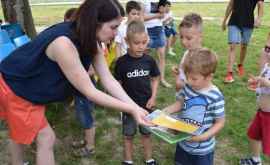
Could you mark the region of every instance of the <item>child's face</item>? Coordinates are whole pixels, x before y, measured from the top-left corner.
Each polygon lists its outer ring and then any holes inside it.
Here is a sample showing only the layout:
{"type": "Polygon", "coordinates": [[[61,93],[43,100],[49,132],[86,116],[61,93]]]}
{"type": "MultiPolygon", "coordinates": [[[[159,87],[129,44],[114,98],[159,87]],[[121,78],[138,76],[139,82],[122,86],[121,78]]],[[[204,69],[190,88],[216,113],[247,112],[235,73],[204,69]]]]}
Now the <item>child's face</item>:
{"type": "Polygon", "coordinates": [[[206,77],[199,73],[187,73],[186,75],[187,79],[187,83],[193,88],[191,89],[198,90],[199,90],[209,87],[210,83],[211,85],[212,75],[206,76],[206,77]]]}
{"type": "Polygon", "coordinates": [[[134,57],[141,57],[146,49],[148,44],[149,39],[147,33],[143,32],[144,33],[138,33],[132,34],[134,35],[126,39],[126,41],[129,47],[129,54],[134,57]]]}
{"type": "Polygon", "coordinates": [[[165,8],[165,13],[168,13],[170,10],[171,5],[170,7],[170,5],[166,5],[165,8]]]}
{"type": "Polygon", "coordinates": [[[188,50],[195,49],[195,48],[199,48],[203,45],[201,45],[202,39],[202,34],[198,28],[194,26],[190,27],[192,28],[182,27],[181,26],[180,31],[179,35],[182,46],[188,50]]]}
{"type": "Polygon", "coordinates": [[[142,14],[141,16],[142,12],[141,11],[134,9],[132,9],[128,14],[128,21],[130,22],[136,20],[136,21],[141,20],[142,14]]]}

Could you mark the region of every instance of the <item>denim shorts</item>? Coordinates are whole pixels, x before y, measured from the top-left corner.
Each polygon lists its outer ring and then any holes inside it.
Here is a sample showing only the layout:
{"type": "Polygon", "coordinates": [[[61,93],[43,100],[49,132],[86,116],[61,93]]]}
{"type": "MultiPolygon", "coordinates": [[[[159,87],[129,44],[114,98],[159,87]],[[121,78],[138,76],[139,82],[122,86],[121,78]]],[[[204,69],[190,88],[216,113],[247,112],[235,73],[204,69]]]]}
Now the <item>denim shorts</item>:
{"type": "Polygon", "coordinates": [[[185,151],[178,145],[177,144],[175,155],[175,165],[213,165],[214,159],[214,152],[208,153],[210,154],[202,155],[192,155],[185,151]]]}
{"type": "MultiPolygon", "coordinates": [[[[143,135],[150,135],[151,133],[148,129],[143,126],[139,125],[138,127],[138,125],[134,118],[130,114],[124,113],[123,112],[122,121],[122,132],[124,136],[133,136],[135,135],[137,131],[137,127],[139,128],[139,132],[143,135]]],[[[147,104],[143,102],[140,103],[136,102],[137,104],[145,109],[149,112],[151,112],[151,110],[146,108],[145,105],[147,104]]]]}
{"type": "Polygon", "coordinates": [[[246,27],[240,28],[234,25],[229,25],[228,28],[228,40],[229,44],[248,44],[250,40],[253,30],[252,28],[244,28],[246,27]]]}
{"type": "Polygon", "coordinates": [[[94,125],[94,119],[92,115],[92,111],[94,110],[94,103],[90,101],[86,98],[82,96],[75,96],[74,95],[75,105],[76,116],[81,125],[84,129],[89,129],[93,127],[94,125]]]}
{"type": "Polygon", "coordinates": [[[171,36],[175,36],[177,33],[174,27],[166,26],[164,28],[166,37],[169,38],[171,36]]]}
{"type": "Polygon", "coordinates": [[[161,48],[165,46],[166,44],[166,38],[164,30],[165,29],[161,26],[157,26],[152,28],[147,28],[148,33],[150,40],[149,45],[148,43],[148,47],[153,48],[161,48]]]}

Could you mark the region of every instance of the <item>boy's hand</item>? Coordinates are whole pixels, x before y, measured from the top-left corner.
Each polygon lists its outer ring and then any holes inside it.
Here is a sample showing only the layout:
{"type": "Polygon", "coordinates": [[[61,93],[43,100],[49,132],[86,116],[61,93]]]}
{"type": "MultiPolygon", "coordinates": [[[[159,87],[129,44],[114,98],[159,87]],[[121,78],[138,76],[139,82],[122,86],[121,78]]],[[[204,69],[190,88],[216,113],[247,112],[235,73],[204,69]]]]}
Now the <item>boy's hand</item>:
{"type": "Polygon", "coordinates": [[[247,86],[249,90],[255,91],[258,83],[258,78],[251,74],[250,73],[247,86]]]}
{"type": "Polygon", "coordinates": [[[257,28],[261,25],[261,19],[258,17],[257,17],[254,22],[254,27],[257,28]]]}
{"type": "Polygon", "coordinates": [[[174,76],[178,76],[179,74],[179,70],[177,66],[172,66],[171,70],[174,76]]]}
{"type": "Polygon", "coordinates": [[[207,140],[207,138],[203,136],[203,133],[202,135],[192,136],[190,140],[188,141],[195,142],[199,142],[207,140]]]}
{"type": "Polygon", "coordinates": [[[155,98],[151,97],[147,102],[146,107],[147,108],[149,109],[153,109],[156,104],[155,98]]]}
{"type": "Polygon", "coordinates": [[[260,85],[261,86],[266,87],[270,87],[270,80],[264,77],[258,77],[258,82],[260,85]]]}

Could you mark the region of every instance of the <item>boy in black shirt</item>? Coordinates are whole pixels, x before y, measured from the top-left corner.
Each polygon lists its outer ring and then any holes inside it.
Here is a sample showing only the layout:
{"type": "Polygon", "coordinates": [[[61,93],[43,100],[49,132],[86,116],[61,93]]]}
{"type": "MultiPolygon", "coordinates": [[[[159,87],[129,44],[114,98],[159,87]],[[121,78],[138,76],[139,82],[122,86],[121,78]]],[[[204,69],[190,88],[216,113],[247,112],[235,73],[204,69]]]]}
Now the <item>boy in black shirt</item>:
{"type": "MultiPolygon", "coordinates": [[[[150,56],[144,54],[148,44],[149,39],[144,26],[143,22],[139,21],[132,21],[128,26],[127,30],[127,34],[126,41],[129,47],[128,49],[128,53],[117,60],[115,68],[115,76],[117,80],[119,80],[127,94],[139,105],[150,111],[155,105],[160,73],[157,65],[154,59],[150,56]]],[[[133,146],[133,138],[136,133],[137,125],[133,117],[127,114],[123,114],[123,120],[124,150],[124,158],[123,165],[129,165],[133,164],[132,160],[133,146]]],[[[139,130],[142,135],[142,142],[144,149],[144,156],[146,165],[157,165],[156,161],[152,157],[152,149],[150,136],[150,132],[146,129],[140,126],[139,125],[139,130]]]]}
{"type": "Polygon", "coordinates": [[[236,50],[236,46],[240,44],[241,49],[240,50],[240,58],[239,63],[237,67],[238,75],[243,77],[244,71],[243,64],[246,54],[248,44],[254,27],[259,27],[261,23],[261,18],[263,15],[263,0],[230,0],[226,10],[225,16],[222,25],[222,29],[225,30],[227,25],[227,19],[230,17],[228,24],[228,39],[229,49],[227,69],[227,73],[224,82],[227,83],[231,83],[234,81],[233,74],[233,66],[235,59],[236,50]],[[254,21],[254,11],[257,4],[258,10],[258,15],[254,21]]]}

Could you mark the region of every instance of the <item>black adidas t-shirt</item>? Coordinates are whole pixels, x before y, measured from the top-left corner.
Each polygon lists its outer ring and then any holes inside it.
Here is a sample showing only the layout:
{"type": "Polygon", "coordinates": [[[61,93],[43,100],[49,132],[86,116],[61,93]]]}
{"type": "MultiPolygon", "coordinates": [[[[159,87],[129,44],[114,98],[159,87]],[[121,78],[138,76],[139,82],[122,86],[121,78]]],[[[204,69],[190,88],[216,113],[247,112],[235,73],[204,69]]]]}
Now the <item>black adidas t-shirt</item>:
{"type": "Polygon", "coordinates": [[[253,28],[254,26],[254,10],[258,1],[265,1],[263,0],[234,0],[233,3],[232,14],[229,21],[229,25],[235,25],[239,27],[240,28],[245,27],[249,28],[253,28]]]}
{"type": "Polygon", "coordinates": [[[126,54],[118,59],[115,66],[115,78],[123,83],[122,84],[122,85],[124,89],[127,93],[136,103],[141,105],[146,103],[151,96],[152,95],[151,84],[151,77],[155,77],[160,75],[160,72],[158,67],[155,61],[151,56],[147,55],[143,55],[142,57],[136,58],[132,57],[128,54],[126,54]]]}

